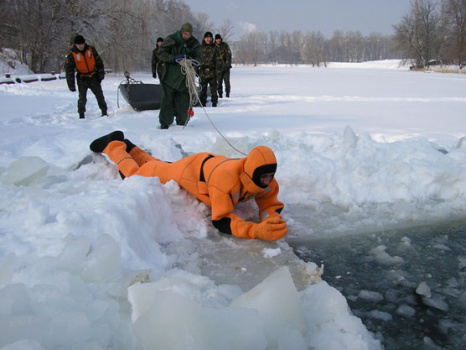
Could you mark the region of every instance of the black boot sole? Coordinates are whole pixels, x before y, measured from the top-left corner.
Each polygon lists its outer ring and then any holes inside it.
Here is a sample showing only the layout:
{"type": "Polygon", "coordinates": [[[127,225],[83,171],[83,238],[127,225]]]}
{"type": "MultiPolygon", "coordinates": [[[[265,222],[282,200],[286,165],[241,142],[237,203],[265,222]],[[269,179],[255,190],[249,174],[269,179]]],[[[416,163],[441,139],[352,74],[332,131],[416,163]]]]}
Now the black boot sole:
{"type": "Polygon", "coordinates": [[[115,131],[113,132],[96,139],[90,144],[90,148],[93,152],[100,153],[105,149],[110,142],[115,141],[123,141],[124,143],[124,135],[122,131],[115,131]]]}

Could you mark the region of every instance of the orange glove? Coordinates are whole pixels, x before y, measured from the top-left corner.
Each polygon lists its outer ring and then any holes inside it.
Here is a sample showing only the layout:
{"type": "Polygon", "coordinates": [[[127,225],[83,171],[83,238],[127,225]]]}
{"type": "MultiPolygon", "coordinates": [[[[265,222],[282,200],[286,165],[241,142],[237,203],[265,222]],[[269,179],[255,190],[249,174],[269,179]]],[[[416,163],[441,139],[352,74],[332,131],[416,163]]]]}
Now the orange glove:
{"type": "Polygon", "coordinates": [[[282,218],[280,214],[276,214],[270,217],[269,217],[260,223],[255,225],[254,229],[254,233],[256,237],[266,241],[272,241],[279,240],[287,234],[288,230],[286,223],[282,218]]]}

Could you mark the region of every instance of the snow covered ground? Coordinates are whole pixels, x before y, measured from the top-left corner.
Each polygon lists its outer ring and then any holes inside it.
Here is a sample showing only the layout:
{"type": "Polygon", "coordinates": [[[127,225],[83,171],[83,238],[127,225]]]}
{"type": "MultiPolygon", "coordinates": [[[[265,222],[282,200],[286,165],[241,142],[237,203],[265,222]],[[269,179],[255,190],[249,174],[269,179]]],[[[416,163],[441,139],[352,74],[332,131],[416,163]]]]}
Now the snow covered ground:
{"type": "MultiPolygon", "coordinates": [[[[287,242],[333,238],[466,217],[466,204],[466,74],[414,73],[392,61],[361,64],[331,64],[326,68],[272,66],[264,67],[235,67],[232,71],[232,98],[220,100],[219,108],[205,108],[212,122],[237,149],[245,152],[262,143],[274,149],[278,160],[277,178],[290,232],[282,242],[245,241],[219,234],[210,224],[209,209],[172,183],[161,185],[156,178],[128,178],[122,182],[114,165],[101,156],[90,156],[89,143],[95,138],[114,130],[124,130],[125,136],[163,160],[177,160],[185,153],[208,151],[234,157],[241,156],[222,139],[200,107],[187,128],[175,127],[165,130],[158,129],[157,111],[135,112],[116,92],[123,75],[109,74],[102,85],[110,110],[110,118],[101,118],[94,96],[89,93],[87,120],[78,120],[76,109],[77,94],[68,91],[65,80],[0,85],[0,349],[248,349],[382,349],[384,334],[373,335],[349,309],[344,295],[320,279],[321,266],[297,259],[287,242]]],[[[250,204],[238,209],[242,215],[252,217],[254,208],[250,204]]],[[[132,74],[134,79],[155,82],[149,74],[132,74]]]]}

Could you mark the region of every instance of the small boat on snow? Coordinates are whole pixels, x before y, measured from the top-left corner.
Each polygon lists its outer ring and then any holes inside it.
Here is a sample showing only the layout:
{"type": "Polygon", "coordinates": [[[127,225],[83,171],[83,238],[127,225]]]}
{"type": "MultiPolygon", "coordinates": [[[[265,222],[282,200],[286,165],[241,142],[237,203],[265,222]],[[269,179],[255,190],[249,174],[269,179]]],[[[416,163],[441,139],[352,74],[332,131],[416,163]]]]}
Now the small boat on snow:
{"type": "Polygon", "coordinates": [[[130,73],[126,72],[124,73],[126,80],[122,81],[119,85],[118,89],[121,93],[125,99],[135,111],[154,110],[160,109],[161,99],[162,95],[161,84],[146,84],[141,81],[137,81],[130,77],[130,73]]]}

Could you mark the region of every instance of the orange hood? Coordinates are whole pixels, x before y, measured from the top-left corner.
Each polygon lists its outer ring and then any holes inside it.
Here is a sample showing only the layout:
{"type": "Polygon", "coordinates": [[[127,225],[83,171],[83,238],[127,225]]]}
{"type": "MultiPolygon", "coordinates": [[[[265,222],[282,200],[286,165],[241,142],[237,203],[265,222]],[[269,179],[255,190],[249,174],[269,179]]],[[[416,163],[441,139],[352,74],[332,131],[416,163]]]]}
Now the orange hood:
{"type": "Polygon", "coordinates": [[[260,183],[260,176],[266,173],[275,173],[277,168],[277,163],[276,158],[272,150],[265,146],[258,146],[251,150],[244,162],[244,169],[240,176],[241,182],[246,188],[248,192],[253,193],[261,192],[266,187],[260,183]]]}

